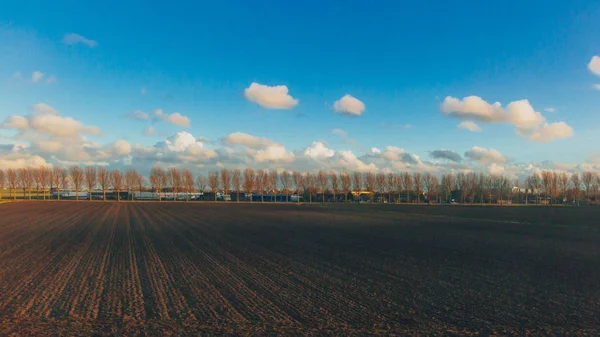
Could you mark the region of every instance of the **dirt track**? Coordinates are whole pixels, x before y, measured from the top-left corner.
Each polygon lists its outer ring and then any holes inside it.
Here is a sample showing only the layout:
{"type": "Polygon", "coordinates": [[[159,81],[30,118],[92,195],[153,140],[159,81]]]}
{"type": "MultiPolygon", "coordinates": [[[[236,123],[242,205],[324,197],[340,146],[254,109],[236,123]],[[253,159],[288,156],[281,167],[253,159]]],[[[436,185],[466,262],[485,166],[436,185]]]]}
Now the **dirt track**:
{"type": "Polygon", "coordinates": [[[469,212],[444,218],[443,209],[411,208],[395,205],[357,205],[338,207],[279,205],[221,205],[173,203],[25,202],[0,205],[0,335],[15,333],[23,335],[46,334],[50,331],[66,334],[147,334],[238,333],[242,334],[285,333],[332,334],[453,332],[464,334],[470,332],[564,333],[568,331],[595,334],[600,326],[600,227],[588,224],[589,213],[583,213],[583,226],[541,220],[525,207],[501,222],[468,219],[469,212]]]}

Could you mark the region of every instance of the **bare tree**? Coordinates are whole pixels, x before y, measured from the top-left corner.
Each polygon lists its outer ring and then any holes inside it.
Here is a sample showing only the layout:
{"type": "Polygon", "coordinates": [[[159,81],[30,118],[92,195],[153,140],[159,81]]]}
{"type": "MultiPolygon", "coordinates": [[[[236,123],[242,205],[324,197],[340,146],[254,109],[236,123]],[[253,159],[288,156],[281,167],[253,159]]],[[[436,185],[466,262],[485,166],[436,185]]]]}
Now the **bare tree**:
{"type": "Polygon", "coordinates": [[[225,168],[221,170],[221,181],[224,192],[224,200],[227,201],[227,197],[230,196],[231,182],[231,172],[225,168]]]}
{"type": "Polygon", "coordinates": [[[145,180],[144,175],[140,173],[137,173],[135,181],[135,185],[137,186],[137,190],[139,191],[141,197],[141,194],[144,188],[145,180]]]}
{"type": "Polygon", "coordinates": [[[466,201],[467,183],[467,179],[465,173],[461,172],[460,172],[456,175],[456,179],[454,180],[455,188],[459,194],[460,196],[460,202],[464,204],[466,201]]]}
{"type": "Polygon", "coordinates": [[[303,182],[306,190],[308,190],[309,196],[309,203],[313,202],[312,201],[312,195],[314,191],[314,187],[316,182],[316,177],[309,172],[306,172],[304,176],[303,182]]]}
{"type": "Polygon", "coordinates": [[[167,183],[167,175],[165,171],[161,168],[159,167],[153,167],[151,170],[149,178],[152,189],[158,194],[159,200],[160,201],[162,201],[162,193],[164,188],[167,183]]]}
{"type": "Polygon", "coordinates": [[[579,174],[576,172],[571,175],[571,183],[573,187],[573,192],[574,194],[573,199],[576,203],[577,202],[581,199],[579,199],[579,194],[581,186],[581,182],[579,174]]]}
{"type": "Polygon", "coordinates": [[[66,169],[61,167],[53,167],[52,172],[52,184],[56,187],[57,191],[57,197],[59,201],[60,199],[60,192],[61,188],[65,185],[66,178],[67,176],[66,169]]]}
{"type": "Polygon", "coordinates": [[[321,170],[320,170],[317,175],[317,181],[318,187],[322,192],[322,201],[324,204],[325,200],[326,191],[328,187],[328,176],[326,172],[321,170]]]}
{"type": "Polygon", "coordinates": [[[110,182],[114,193],[116,190],[117,196],[117,201],[120,201],[120,193],[122,189],[123,185],[123,176],[122,172],[116,169],[115,169],[110,172],[110,182]]]}
{"type": "Polygon", "coordinates": [[[246,168],[244,171],[244,178],[243,187],[246,192],[246,193],[250,194],[250,202],[252,202],[252,194],[255,186],[256,174],[254,170],[250,168],[246,168]]]}
{"type": "Polygon", "coordinates": [[[40,181],[39,172],[39,168],[30,167],[29,169],[33,179],[33,184],[35,185],[36,193],[36,197],[40,198],[39,197],[40,181]]]}
{"type": "Polygon", "coordinates": [[[548,200],[549,194],[551,197],[551,190],[552,172],[550,171],[542,171],[541,175],[544,188],[546,202],[548,200]]]}
{"type": "Polygon", "coordinates": [[[480,188],[478,183],[479,179],[478,175],[474,172],[470,172],[466,174],[465,179],[465,188],[466,188],[472,204],[474,204],[477,193],[477,192],[480,188]]]}
{"type": "Polygon", "coordinates": [[[171,186],[173,195],[173,201],[177,201],[178,194],[181,188],[182,184],[181,174],[179,170],[176,168],[172,167],[167,170],[167,174],[168,184],[171,186]]]}
{"type": "Polygon", "coordinates": [[[423,178],[420,172],[414,172],[413,175],[413,182],[415,191],[417,195],[417,203],[420,203],[420,195],[422,191],[423,182],[423,178]]]}
{"type": "Polygon", "coordinates": [[[403,172],[402,175],[402,183],[403,187],[406,192],[406,203],[410,203],[410,192],[412,188],[412,179],[411,175],[407,172],[403,172]]]}
{"type": "Polygon", "coordinates": [[[362,190],[364,185],[363,182],[363,176],[362,174],[358,172],[354,172],[352,176],[353,186],[353,190],[358,193],[359,198],[360,197],[360,193],[362,190]]]}
{"type": "Polygon", "coordinates": [[[329,177],[331,188],[333,195],[334,202],[338,201],[337,200],[336,197],[340,190],[340,181],[338,176],[336,172],[330,172],[329,177]]]}
{"type": "Polygon", "coordinates": [[[95,187],[96,187],[97,183],[97,170],[95,167],[91,166],[87,166],[85,170],[85,182],[88,188],[89,194],[89,199],[91,202],[92,198],[92,192],[95,187]]]}
{"type": "Polygon", "coordinates": [[[276,202],[278,189],[277,188],[277,183],[279,179],[279,175],[277,171],[274,170],[269,172],[268,178],[268,182],[269,190],[273,191],[274,197],[273,202],[276,202]]]}
{"type": "Polygon", "coordinates": [[[304,193],[304,179],[302,173],[297,171],[294,171],[292,175],[293,179],[293,185],[295,186],[297,197],[297,203],[301,202],[300,201],[300,193],[301,189],[304,193]]]}
{"type": "Polygon", "coordinates": [[[48,167],[42,165],[37,171],[36,181],[37,180],[38,180],[38,184],[42,187],[43,200],[46,200],[46,191],[48,187],[50,184],[50,179],[51,173],[48,167]]]}
{"type": "Polygon", "coordinates": [[[344,193],[344,199],[347,203],[347,196],[351,189],[351,175],[346,172],[342,172],[340,176],[342,188],[342,190],[344,193]]]}
{"type": "Polygon", "coordinates": [[[431,196],[432,192],[435,188],[434,183],[434,179],[435,177],[430,173],[428,172],[424,174],[422,179],[423,183],[424,192],[428,193],[427,194],[428,203],[432,202],[431,201],[431,196]]]}
{"type": "Polygon", "coordinates": [[[188,169],[183,169],[182,172],[182,179],[186,194],[186,201],[189,201],[189,198],[190,194],[193,190],[195,182],[194,179],[192,172],[188,169]]]}
{"type": "Polygon", "coordinates": [[[384,197],[383,197],[385,190],[386,182],[386,178],[385,173],[381,172],[376,175],[375,184],[377,192],[380,194],[381,202],[384,202],[384,197]]]}
{"type": "Polygon", "coordinates": [[[137,172],[134,168],[130,168],[126,171],[125,175],[125,179],[124,177],[125,184],[124,189],[131,193],[131,199],[133,202],[134,198],[134,186],[135,188],[138,173],[137,172]]]}
{"type": "Polygon", "coordinates": [[[286,202],[289,202],[290,186],[291,188],[292,181],[292,177],[290,173],[286,170],[285,170],[281,173],[280,177],[280,181],[284,192],[286,196],[286,202]]]}
{"type": "Polygon", "coordinates": [[[449,201],[449,197],[451,193],[454,183],[454,181],[452,173],[449,173],[442,176],[441,184],[442,192],[443,192],[446,203],[450,202],[449,201]]]}
{"type": "Polygon", "coordinates": [[[217,200],[217,193],[219,186],[219,172],[211,172],[209,173],[208,184],[209,186],[213,195],[214,201],[215,203],[217,200]]]}
{"type": "Polygon", "coordinates": [[[0,168],[0,200],[2,200],[2,191],[5,187],[7,182],[6,175],[5,171],[0,168]]]}
{"type": "Polygon", "coordinates": [[[98,182],[102,190],[103,194],[103,200],[106,201],[106,192],[110,184],[110,175],[108,170],[104,167],[100,167],[98,170],[97,178],[98,176],[98,182]]]}
{"type": "Polygon", "coordinates": [[[269,189],[269,172],[265,170],[259,170],[257,175],[258,183],[259,184],[256,184],[259,188],[261,192],[261,202],[264,202],[264,197],[265,191],[269,189]]]}
{"type": "Polygon", "coordinates": [[[76,196],[76,200],[79,200],[79,191],[84,179],[83,171],[79,166],[73,165],[75,166],[70,167],[70,174],[72,182],[75,188],[76,196]]]}
{"type": "Polygon", "coordinates": [[[594,180],[594,174],[591,172],[587,171],[582,174],[582,182],[585,189],[586,199],[589,204],[591,200],[590,197],[590,190],[592,186],[592,184],[594,180]]]}
{"type": "Polygon", "coordinates": [[[567,192],[569,185],[569,176],[567,173],[563,172],[558,177],[558,187],[560,190],[562,194],[562,200],[564,203],[566,199],[567,201],[567,192]]]}
{"type": "Polygon", "coordinates": [[[239,169],[235,169],[232,173],[232,185],[236,192],[236,202],[240,202],[240,190],[242,189],[241,172],[239,169]]]}
{"type": "Polygon", "coordinates": [[[202,200],[204,200],[204,193],[206,189],[207,184],[207,180],[205,176],[201,175],[199,175],[196,180],[196,185],[198,189],[202,194],[202,200]]]}
{"type": "Polygon", "coordinates": [[[394,192],[398,190],[398,184],[401,184],[396,175],[395,174],[390,172],[386,175],[387,179],[388,197],[388,202],[391,203],[391,197],[393,193],[394,192]]]}
{"type": "Polygon", "coordinates": [[[6,172],[6,178],[9,186],[10,192],[10,196],[14,199],[16,199],[16,189],[18,185],[18,174],[16,170],[11,168],[8,168],[6,172]]]}
{"type": "Polygon", "coordinates": [[[592,195],[593,195],[595,203],[596,203],[598,199],[597,194],[598,190],[600,187],[600,176],[596,173],[594,173],[594,177],[591,184],[592,195]]]}
{"type": "Polygon", "coordinates": [[[22,187],[24,191],[27,190],[28,192],[28,199],[31,200],[31,190],[35,180],[34,177],[32,168],[28,167],[23,167],[18,170],[18,175],[21,187],[22,187]]]}
{"type": "Polygon", "coordinates": [[[370,172],[365,173],[364,179],[366,187],[366,189],[370,194],[369,193],[369,198],[372,202],[375,193],[376,185],[376,178],[375,174],[369,171],[370,172]]]}

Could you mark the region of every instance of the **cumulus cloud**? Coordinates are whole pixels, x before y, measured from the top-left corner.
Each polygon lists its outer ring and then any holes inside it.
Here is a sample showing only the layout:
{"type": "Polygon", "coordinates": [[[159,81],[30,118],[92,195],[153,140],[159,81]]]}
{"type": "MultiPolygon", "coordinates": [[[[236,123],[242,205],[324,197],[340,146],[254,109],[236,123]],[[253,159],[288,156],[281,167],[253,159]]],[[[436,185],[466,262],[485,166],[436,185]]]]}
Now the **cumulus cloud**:
{"type": "Polygon", "coordinates": [[[252,135],[240,132],[236,132],[230,134],[223,139],[222,142],[229,145],[236,145],[245,146],[253,148],[257,148],[264,147],[272,145],[277,145],[277,143],[269,139],[261,137],[257,137],[252,135]]]}
{"type": "Polygon", "coordinates": [[[73,138],[83,134],[99,135],[101,132],[99,128],[92,126],[87,126],[80,122],[70,117],[61,117],[56,110],[50,106],[45,104],[37,104],[33,106],[34,113],[24,117],[20,116],[9,116],[2,125],[3,128],[12,129],[16,129],[22,131],[30,130],[39,133],[53,136],[73,138]]]}
{"type": "Polygon", "coordinates": [[[439,150],[435,150],[430,152],[430,156],[435,159],[444,159],[455,162],[459,162],[462,161],[462,157],[457,152],[450,150],[443,149],[439,150]]]}
{"type": "Polygon", "coordinates": [[[551,124],[545,123],[544,125],[537,127],[533,129],[519,129],[517,132],[521,135],[526,137],[531,140],[538,142],[551,142],[557,139],[565,139],[571,137],[573,134],[573,129],[568,125],[564,122],[549,123],[551,124]]]}
{"type": "Polygon", "coordinates": [[[305,149],[304,154],[304,155],[314,159],[321,158],[329,158],[334,156],[335,152],[335,151],[328,148],[321,142],[313,142],[309,147],[305,149]]]}
{"type": "Polygon", "coordinates": [[[190,127],[190,120],[188,117],[184,116],[177,112],[175,112],[171,114],[164,113],[162,109],[158,109],[153,112],[154,117],[160,120],[166,121],[172,124],[182,127],[186,128],[190,127]]]}
{"type": "Polygon", "coordinates": [[[373,163],[367,164],[361,160],[351,151],[338,151],[336,154],[332,164],[333,168],[350,172],[376,172],[380,169],[373,163]]]}
{"type": "Polygon", "coordinates": [[[545,119],[540,112],[536,112],[530,104],[528,100],[520,100],[509,103],[506,109],[509,121],[514,125],[518,127],[533,127],[543,123],[545,119]]]}
{"type": "Polygon", "coordinates": [[[62,42],[69,45],[82,44],[86,45],[92,48],[96,46],[97,46],[97,42],[93,40],[88,39],[81,35],[73,33],[70,33],[65,35],[62,42]]]}
{"type": "Polygon", "coordinates": [[[506,117],[500,103],[489,104],[478,96],[470,96],[466,97],[461,100],[450,96],[447,96],[441,105],[441,109],[444,114],[461,119],[473,120],[485,123],[494,123],[506,121],[506,117]]]}
{"type": "Polygon", "coordinates": [[[138,110],[132,112],[126,115],[128,118],[138,120],[151,120],[155,122],[165,121],[172,124],[185,128],[189,128],[191,123],[188,117],[184,116],[177,112],[170,114],[166,113],[161,109],[157,109],[150,113],[149,113],[138,110]]]}
{"type": "Polygon", "coordinates": [[[2,128],[10,129],[25,130],[29,129],[29,121],[27,118],[20,116],[9,116],[5,121],[2,125],[1,123],[2,128]]]}
{"type": "Polygon", "coordinates": [[[549,108],[545,108],[544,111],[546,112],[553,113],[557,111],[556,109],[552,107],[547,107],[549,108]]]}
{"type": "Polygon", "coordinates": [[[257,150],[255,149],[247,148],[246,151],[255,161],[259,163],[270,162],[277,162],[290,163],[294,160],[295,156],[292,152],[287,152],[284,146],[280,145],[271,145],[261,149],[257,150]]]}
{"type": "Polygon", "coordinates": [[[506,169],[502,166],[495,163],[493,163],[488,166],[488,174],[498,176],[504,174],[505,170],[506,169]]]}
{"type": "Polygon", "coordinates": [[[249,87],[244,90],[244,96],[249,100],[260,105],[265,108],[274,109],[290,109],[298,105],[298,100],[289,95],[287,86],[283,85],[273,86],[264,85],[254,82],[249,87]]]}
{"type": "Polygon", "coordinates": [[[155,133],[155,128],[152,126],[150,126],[144,130],[143,134],[146,136],[154,135],[155,133]]]}
{"type": "Polygon", "coordinates": [[[131,145],[127,142],[123,140],[119,140],[115,142],[114,142],[111,147],[112,152],[118,156],[122,156],[129,155],[131,152],[131,145]]]}
{"type": "Polygon", "coordinates": [[[457,127],[461,129],[465,129],[472,132],[477,132],[481,131],[481,127],[479,127],[476,123],[469,121],[464,121],[457,125],[457,127]]]}
{"type": "Polygon", "coordinates": [[[15,169],[23,167],[31,167],[50,166],[44,158],[38,155],[13,153],[0,157],[0,166],[4,169],[15,169]]]}
{"type": "Polygon", "coordinates": [[[593,73],[597,75],[600,75],[600,56],[593,56],[590,61],[588,65],[588,69],[593,73]]]}
{"type": "Polygon", "coordinates": [[[350,116],[359,116],[363,113],[366,108],[364,103],[358,99],[348,94],[347,94],[341,98],[334,103],[333,107],[333,111],[340,114],[350,116]]]}
{"type": "Polygon", "coordinates": [[[127,117],[131,119],[142,120],[150,120],[151,118],[150,114],[142,111],[141,110],[137,110],[128,114],[127,117]]]}
{"type": "MultiPolygon", "coordinates": [[[[514,125],[518,135],[528,135],[530,140],[539,141],[550,141],[557,138],[565,139],[572,135],[572,128],[563,122],[547,124],[545,117],[539,112],[534,110],[527,99],[510,102],[505,109],[497,102],[493,104],[489,104],[479,97],[475,96],[466,97],[461,100],[448,95],[441,106],[442,112],[446,115],[467,120],[475,120],[484,123],[496,123],[505,122],[514,125]]],[[[474,126],[467,124],[471,121],[467,121],[458,125],[459,127],[468,128],[474,126]]]]}
{"type": "Polygon", "coordinates": [[[483,164],[500,163],[505,163],[509,160],[501,153],[497,150],[493,149],[487,149],[475,146],[470,150],[465,152],[464,156],[469,159],[483,164]]]}
{"type": "Polygon", "coordinates": [[[32,74],[32,75],[31,79],[33,83],[37,83],[43,78],[44,74],[42,72],[38,71],[34,71],[32,74]]]}
{"type": "Polygon", "coordinates": [[[331,134],[339,136],[344,138],[348,136],[348,133],[345,131],[341,129],[336,128],[331,130],[331,134]]]}
{"type": "Polygon", "coordinates": [[[41,114],[45,114],[58,115],[58,112],[52,107],[44,103],[33,104],[32,109],[36,112],[41,114]]]}

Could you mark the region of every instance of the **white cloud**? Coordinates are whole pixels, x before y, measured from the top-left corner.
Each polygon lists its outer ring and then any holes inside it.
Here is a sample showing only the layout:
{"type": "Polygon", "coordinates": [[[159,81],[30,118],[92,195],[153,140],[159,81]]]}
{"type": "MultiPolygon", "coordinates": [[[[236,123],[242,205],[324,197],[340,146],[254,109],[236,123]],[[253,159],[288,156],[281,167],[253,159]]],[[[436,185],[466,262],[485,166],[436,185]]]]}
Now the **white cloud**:
{"type": "Polygon", "coordinates": [[[52,107],[44,103],[37,103],[39,104],[34,104],[32,107],[33,110],[41,114],[45,114],[58,115],[58,112],[52,107]]]}
{"type": "Polygon", "coordinates": [[[298,100],[289,95],[287,86],[283,85],[275,86],[264,85],[254,82],[244,90],[244,95],[247,99],[260,105],[265,108],[274,109],[290,109],[298,105],[298,100]]]}
{"type": "Polygon", "coordinates": [[[8,169],[10,168],[15,169],[23,167],[31,167],[50,166],[43,157],[38,155],[24,154],[15,153],[0,157],[0,166],[4,169],[8,169]]]}
{"type": "Polygon", "coordinates": [[[337,113],[344,115],[351,116],[359,116],[363,113],[366,108],[364,103],[358,99],[350,95],[347,94],[335,102],[333,106],[333,110],[337,113]]]}
{"type": "Polygon", "coordinates": [[[127,117],[132,119],[141,120],[148,120],[151,118],[150,114],[147,113],[140,110],[136,110],[131,113],[128,114],[127,117]]]}
{"type": "Polygon", "coordinates": [[[457,125],[458,128],[465,129],[472,132],[478,132],[482,130],[476,123],[469,121],[464,121],[457,125]]]}
{"type": "Polygon", "coordinates": [[[381,150],[375,147],[372,147],[370,151],[372,152],[370,153],[379,154],[381,153],[381,150]]]}
{"type": "Polygon", "coordinates": [[[590,61],[588,65],[588,69],[593,73],[597,75],[600,75],[600,56],[593,56],[590,61]]]}
{"type": "Polygon", "coordinates": [[[402,159],[402,154],[403,156],[406,152],[404,149],[392,146],[387,146],[384,152],[378,151],[380,152],[370,151],[377,154],[381,153],[381,157],[384,159],[392,161],[397,161],[402,159]]]}
{"type": "Polygon", "coordinates": [[[462,119],[470,119],[486,123],[494,123],[506,121],[506,117],[500,103],[489,104],[478,96],[470,96],[466,97],[461,100],[450,96],[447,96],[441,105],[441,109],[444,114],[462,119]]]}
{"type": "Polygon", "coordinates": [[[37,104],[33,106],[34,113],[24,117],[18,116],[9,116],[6,121],[2,124],[2,128],[10,128],[19,130],[23,132],[29,130],[33,131],[37,133],[60,137],[75,138],[82,134],[87,134],[98,135],[102,133],[99,128],[92,126],[87,126],[76,120],[70,117],[61,117],[55,109],[48,105],[44,104],[37,104]],[[26,123],[24,119],[28,119],[26,123]]]}
{"type": "Polygon", "coordinates": [[[265,147],[271,145],[276,145],[277,143],[269,139],[261,137],[257,137],[252,135],[240,132],[234,132],[225,137],[222,141],[226,144],[233,145],[238,145],[250,147],[255,148],[265,147]]]}
{"type": "Polygon", "coordinates": [[[123,140],[118,140],[112,144],[112,151],[115,155],[119,156],[123,156],[128,155],[131,153],[131,145],[127,142],[123,140]]]}
{"type": "Polygon", "coordinates": [[[46,83],[49,84],[57,82],[57,80],[56,76],[53,75],[51,76],[46,79],[46,83]]]}
{"type": "Polygon", "coordinates": [[[488,166],[488,173],[491,175],[500,175],[504,174],[505,170],[506,169],[502,166],[495,163],[493,163],[488,166]]]}
{"type": "Polygon", "coordinates": [[[154,135],[155,132],[155,128],[152,126],[150,126],[144,130],[143,134],[146,136],[154,135]]]}
{"type": "Polygon", "coordinates": [[[97,46],[97,42],[93,40],[88,39],[78,34],[72,33],[70,33],[65,35],[63,39],[63,43],[70,45],[79,44],[84,44],[92,48],[96,46],[97,46]]]}
{"type": "Polygon", "coordinates": [[[509,103],[506,109],[507,114],[510,122],[514,125],[518,127],[533,127],[538,125],[544,122],[545,118],[540,113],[535,111],[531,105],[530,105],[528,100],[520,100],[509,103]]]}
{"type": "Polygon", "coordinates": [[[493,149],[487,149],[475,146],[470,150],[465,152],[465,157],[472,160],[476,161],[482,164],[501,163],[505,163],[509,160],[501,153],[497,150],[493,149]]]}
{"type": "Polygon", "coordinates": [[[361,160],[351,151],[337,151],[333,163],[333,168],[347,171],[348,172],[378,172],[378,167],[373,163],[366,164],[361,160]]]}
{"type": "Polygon", "coordinates": [[[44,75],[42,72],[38,71],[34,71],[31,78],[32,82],[36,83],[40,81],[44,75]]]}
{"type": "Polygon", "coordinates": [[[539,127],[529,130],[517,130],[518,134],[525,136],[529,139],[534,141],[541,142],[551,142],[557,139],[565,139],[571,137],[573,134],[573,129],[568,125],[564,122],[557,122],[549,124],[547,123],[539,127]]]}
{"type": "Polygon", "coordinates": [[[270,145],[263,149],[257,150],[248,148],[246,151],[254,160],[260,163],[267,162],[280,162],[289,163],[293,161],[295,157],[295,155],[286,151],[285,147],[281,145],[270,145]]]}
{"type": "Polygon", "coordinates": [[[29,121],[27,118],[20,116],[9,116],[1,126],[4,128],[10,129],[25,130],[29,129],[29,121]]]}
{"type": "Polygon", "coordinates": [[[318,159],[329,158],[333,157],[335,153],[335,151],[328,148],[321,142],[313,142],[309,147],[305,149],[304,154],[304,155],[314,159],[318,159]]]}
{"type": "Polygon", "coordinates": [[[336,128],[331,130],[331,134],[346,138],[348,135],[349,134],[345,131],[341,129],[336,128]]]}
{"type": "MultiPolygon", "coordinates": [[[[563,122],[553,123],[548,124],[545,117],[541,113],[534,110],[527,99],[510,102],[504,110],[498,101],[492,105],[475,96],[465,97],[462,101],[458,99],[448,96],[442,104],[441,108],[443,113],[447,115],[463,119],[472,119],[487,123],[507,122],[515,126],[517,134],[524,136],[533,141],[548,142],[557,139],[564,139],[570,137],[573,132],[572,128],[563,122]]],[[[472,127],[471,122],[467,121],[459,124],[459,127],[465,128],[472,127]]],[[[547,108],[544,110],[554,112],[554,108],[547,108]]]]}
{"type": "Polygon", "coordinates": [[[544,111],[546,112],[553,113],[557,111],[556,109],[552,107],[547,107],[549,108],[545,108],[544,111]]]}
{"type": "Polygon", "coordinates": [[[175,112],[171,114],[164,113],[162,109],[158,109],[153,112],[154,117],[160,120],[163,120],[175,125],[186,128],[190,127],[190,120],[188,117],[184,116],[177,112],[175,112]]]}

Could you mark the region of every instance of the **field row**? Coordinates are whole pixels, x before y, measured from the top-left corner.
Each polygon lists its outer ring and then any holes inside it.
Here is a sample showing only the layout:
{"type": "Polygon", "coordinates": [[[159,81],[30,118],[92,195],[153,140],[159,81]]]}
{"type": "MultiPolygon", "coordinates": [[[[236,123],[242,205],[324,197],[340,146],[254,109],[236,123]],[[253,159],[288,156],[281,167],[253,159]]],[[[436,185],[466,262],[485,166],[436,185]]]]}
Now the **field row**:
{"type": "Polygon", "coordinates": [[[471,220],[450,224],[434,217],[378,211],[348,214],[330,211],[325,217],[322,209],[287,205],[276,207],[215,205],[198,207],[183,204],[55,203],[23,203],[0,206],[3,216],[0,228],[0,315],[4,320],[0,334],[28,331],[35,326],[50,326],[71,331],[125,332],[130,331],[191,331],[198,329],[208,331],[259,330],[352,332],[365,331],[406,332],[431,329],[479,331],[488,327],[555,331],[560,326],[573,330],[598,327],[598,259],[597,232],[550,232],[540,235],[535,228],[508,227],[503,223],[482,225],[471,220]]]}

